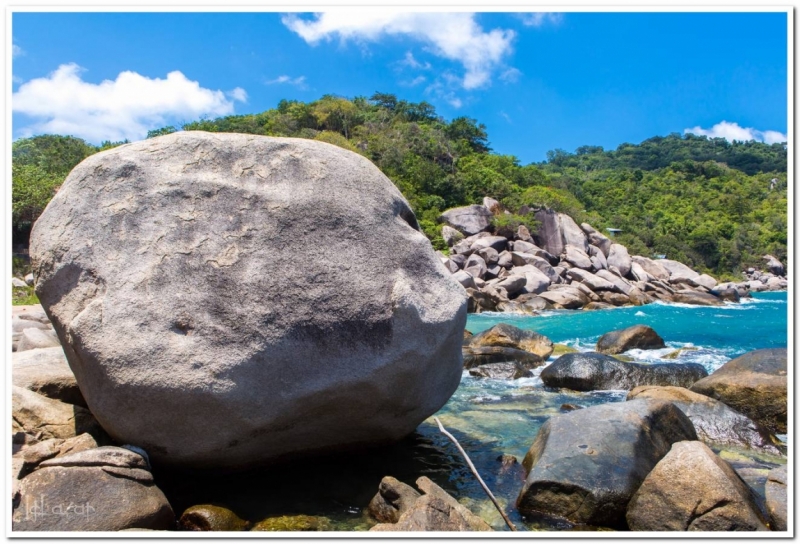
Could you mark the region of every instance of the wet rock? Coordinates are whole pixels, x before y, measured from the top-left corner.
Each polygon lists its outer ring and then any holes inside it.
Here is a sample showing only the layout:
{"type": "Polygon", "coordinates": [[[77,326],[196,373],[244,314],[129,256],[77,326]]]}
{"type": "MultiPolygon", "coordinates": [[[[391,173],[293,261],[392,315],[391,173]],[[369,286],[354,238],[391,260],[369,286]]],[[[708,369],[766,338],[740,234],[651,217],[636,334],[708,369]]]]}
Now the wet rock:
{"type": "Polygon", "coordinates": [[[338,449],[401,439],[439,409],[457,387],[462,373],[460,348],[467,307],[465,292],[444,268],[401,193],[369,160],[353,152],[313,140],[195,131],[185,131],[124,145],[91,156],[73,170],[32,229],[30,247],[37,294],[52,320],[88,406],[116,442],[141,444],[158,462],[183,466],[244,468],[298,453],[338,449]]]}
{"type": "Polygon", "coordinates": [[[752,351],[729,361],[710,375],[691,386],[691,390],[718,400],[756,421],[772,432],[777,433],[787,433],[787,351],[785,347],[752,351]]]}
{"type": "Polygon", "coordinates": [[[767,482],[765,487],[766,505],[769,516],[769,522],[770,528],[774,531],[785,531],[788,529],[787,476],[787,471],[786,464],[770,471],[767,478],[767,482]]]}
{"type": "Polygon", "coordinates": [[[481,205],[471,205],[469,206],[455,208],[445,211],[439,218],[439,220],[468,236],[487,230],[490,225],[493,215],[489,209],[481,205]]]}
{"type": "Polygon", "coordinates": [[[633,349],[660,349],[665,347],[664,340],[650,327],[643,325],[636,325],[623,329],[609,332],[600,337],[596,346],[596,350],[601,353],[610,354],[618,354],[633,349]]]}
{"type": "Polygon", "coordinates": [[[19,484],[20,499],[13,512],[13,531],[117,531],[132,528],[171,529],[175,522],[175,516],[165,496],[155,485],[146,460],[139,455],[122,448],[106,447],[75,453],[43,462],[36,471],[22,479],[19,484]]]}
{"type": "Polygon", "coordinates": [[[776,444],[777,440],[767,430],[746,416],[711,398],[682,387],[662,386],[641,386],[629,392],[627,399],[648,398],[669,401],[676,405],[693,423],[699,439],[707,444],[719,447],[730,447],[756,450],[773,455],[782,455],[776,444]]]}
{"type": "Polygon", "coordinates": [[[424,494],[416,500],[408,510],[400,516],[398,522],[393,524],[383,523],[375,526],[369,531],[492,531],[491,527],[480,518],[471,512],[429,479],[423,476],[416,481],[416,485],[424,494]]]}
{"type": "Polygon", "coordinates": [[[641,399],[627,403],[610,403],[552,416],[541,428],[523,462],[528,474],[516,505],[522,514],[542,513],[562,517],[576,523],[617,528],[625,528],[625,511],[631,497],[648,474],[668,451],[674,442],[697,439],[689,419],[669,402],[641,399]]]}
{"type": "Polygon", "coordinates": [[[576,353],[579,351],[575,348],[564,344],[554,344],[554,348],[553,351],[552,356],[558,356],[569,353],[576,353]]]}
{"type": "Polygon", "coordinates": [[[397,523],[401,515],[410,509],[421,494],[410,486],[390,476],[386,476],[380,481],[378,492],[369,503],[368,510],[369,515],[381,523],[397,523]]]}
{"type": "Polygon", "coordinates": [[[17,432],[26,432],[43,439],[57,438],[62,439],[70,438],[86,432],[95,435],[102,432],[96,420],[88,410],[82,407],[57,401],[38,394],[21,387],[12,386],[12,431],[17,432]]]}
{"type": "Polygon", "coordinates": [[[219,506],[206,504],[189,507],[185,510],[178,521],[179,529],[186,531],[243,531],[247,529],[248,523],[240,518],[232,511],[226,508],[219,506]]]}
{"type": "Polygon", "coordinates": [[[464,369],[470,369],[485,365],[499,363],[516,362],[527,368],[536,368],[544,364],[545,359],[535,353],[513,348],[494,346],[488,347],[465,347],[463,351],[464,369]]]}
{"type": "Polygon", "coordinates": [[[610,356],[594,352],[564,354],[541,372],[540,376],[546,387],[565,388],[577,391],[610,390],[630,390],[641,385],[670,385],[688,387],[699,379],[708,375],[704,368],[698,364],[642,364],[622,362],[610,356]]]}
{"type": "Polygon", "coordinates": [[[27,389],[56,400],[85,407],[86,405],[74,375],[68,364],[62,348],[58,347],[33,349],[12,354],[12,379],[13,385],[27,389]]]}
{"type": "Polygon", "coordinates": [[[474,377],[496,379],[514,380],[533,376],[532,369],[542,365],[542,363],[532,366],[522,364],[518,362],[497,362],[478,366],[469,369],[469,374],[474,377]]]}
{"type": "Polygon", "coordinates": [[[500,323],[476,335],[471,339],[470,347],[474,348],[485,347],[494,347],[513,348],[534,354],[543,360],[547,359],[553,351],[553,344],[550,339],[534,331],[521,329],[506,323],[500,323]]]}
{"type": "Polygon", "coordinates": [[[251,528],[251,531],[263,531],[267,532],[278,531],[328,531],[333,529],[329,518],[320,516],[298,515],[286,515],[268,518],[257,523],[251,528]]]}
{"type": "Polygon", "coordinates": [[[752,490],[745,484],[728,463],[721,459],[703,443],[696,441],[675,442],[667,455],[658,462],[631,499],[626,518],[630,529],[636,531],[760,531],[767,530],[762,520],[752,490]]]}
{"type": "Polygon", "coordinates": [[[711,294],[698,292],[678,291],[672,295],[673,302],[696,305],[711,306],[723,306],[724,304],[720,299],[711,294]]]}
{"type": "Polygon", "coordinates": [[[569,403],[565,403],[560,406],[560,411],[565,412],[569,412],[581,409],[585,408],[584,407],[576,404],[569,403]]]}
{"type": "Polygon", "coordinates": [[[737,289],[732,286],[721,288],[718,286],[715,288],[711,289],[710,294],[717,297],[722,301],[736,302],[736,303],[740,302],[740,296],[737,289]]]}

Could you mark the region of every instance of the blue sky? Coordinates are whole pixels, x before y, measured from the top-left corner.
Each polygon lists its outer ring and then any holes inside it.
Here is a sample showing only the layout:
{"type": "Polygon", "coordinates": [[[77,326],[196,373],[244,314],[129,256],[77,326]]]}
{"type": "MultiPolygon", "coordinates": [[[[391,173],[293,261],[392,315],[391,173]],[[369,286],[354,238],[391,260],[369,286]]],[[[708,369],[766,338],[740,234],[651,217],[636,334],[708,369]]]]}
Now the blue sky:
{"type": "Polygon", "coordinates": [[[329,93],[350,97],[387,91],[409,101],[427,100],[446,119],[466,115],[485,124],[495,152],[516,155],[523,164],[544,159],[548,150],[559,148],[571,151],[584,144],[609,147],[685,130],[736,139],[783,140],[787,131],[787,13],[568,13],[558,14],[462,13],[404,13],[359,8],[355,11],[318,14],[249,13],[14,13],[13,17],[13,137],[45,133],[72,134],[93,141],[143,138],[149,129],[207,117],[258,112],[274,107],[282,98],[310,101],[329,93]]]}

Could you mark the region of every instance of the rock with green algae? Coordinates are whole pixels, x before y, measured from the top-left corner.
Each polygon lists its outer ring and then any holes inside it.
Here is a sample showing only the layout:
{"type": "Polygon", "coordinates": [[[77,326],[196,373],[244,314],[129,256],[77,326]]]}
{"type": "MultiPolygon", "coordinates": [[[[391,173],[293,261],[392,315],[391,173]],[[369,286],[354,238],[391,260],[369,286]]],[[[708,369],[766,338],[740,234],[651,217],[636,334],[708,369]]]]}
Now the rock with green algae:
{"type": "Polygon", "coordinates": [[[303,515],[285,515],[265,519],[259,522],[252,527],[251,531],[324,531],[332,529],[331,523],[328,517],[303,515]]]}
{"type": "Polygon", "coordinates": [[[240,518],[232,511],[224,507],[214,505],[204,504],[202,505],[197,505],[187,508],[181,516],[179,521],[179,525],[182,530],[191,531],[245,531],[249,523],[240,518]]]}
{"type": "Polygon", "coordinates": [[[381,480],[378,491],[371,501],[368,507],[368,512],[370,516],[379,522],[384,523],[396,523],[399,519],[414,503],[420,497],[420,493],[408,485],[390,476],[386,476],[381,480]]]}
{"type": "Polygon", "coordinates": [[[662,356],[661,359],[675,360],[681,357],[683,353],[694,351],[696,351],[699,349],[696,347],[683,347],[662,356]]]}
{"type": "Polygon", "coordinates": [[[553,349],[552,356],[558,356],[569,353],[575,353],[579,351],[575,348],[564,344],[554,344],[553,349]]]}

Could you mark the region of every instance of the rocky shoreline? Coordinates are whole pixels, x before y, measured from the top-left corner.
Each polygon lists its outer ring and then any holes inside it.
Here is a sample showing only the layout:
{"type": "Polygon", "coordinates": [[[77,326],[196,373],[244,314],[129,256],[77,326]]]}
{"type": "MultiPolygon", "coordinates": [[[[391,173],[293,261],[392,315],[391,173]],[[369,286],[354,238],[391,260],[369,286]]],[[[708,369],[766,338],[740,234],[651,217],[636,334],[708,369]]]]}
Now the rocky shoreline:
{"type": "MultiPolygon", "coordinates": [[[[503,505],[517,516],[548,516],[570,526],[647,530],[778,530],[786,525],[786,474],[771,474],[764,510],[730,465],[706,446],[732,445],[782,458],[785,453],[773,433],[787,433],[787,349],[756,350],[732,360],[710,375],[701,365],[668,363],[645,365],[629,362],[626,351],[664,348],[664,338],[645,325],[607,332],[590,353],[573,353],[542,335],[503,323],[473,336],[465,331],[467,310],[533,313],[547,309],[597,309],[656,301],[719,305],[757,290],[786,287],[781,263],[767,258],[770,273],[748,272],[748,284],[722,284],[679,263],[635,256],[594,229],[547,209],[535,210],[538,231],[493,229],[492,216],[503,211],[495,201],[445,212],[443,232],[452,252],[439,260],[398,188],[364,157],[321,142],[186,131],[125,145],[92,156],[75,168],[32,229],[31,241],[32,281],[42,306],[12,311],[12,531],[324,531],[336,528],[331,520],[310,509],[265,516],[238,505],[216,504],[205,491],[188,505],[176,499],[192,474],[230,475],[298,462],[304,493],[338,496],[318,484],[315,461],[333,454],[373,456],[382,474],[349,507],[364,516],[363,528],[375,531],[488,531],[494,527],[428,476],[391,474],[383,458],[449,401],[466,371],[476,377],[512,380],[538,373],[548,390],[591,391],[610,389],[629,391],[628,400],[587,407],[569,405],[542,425],[522,463],[506,454],[495,464],[517,495],[516,506],[503,505]]],[[[271,481],[264,483],[268,500],[279,503],[289,491],[271,481]]],[[[190,483],[202,490],[210,482],[199,477],[190,483]]]]}
{"type": "Polygon", "coordinates": [[[657,301],[713,306],[747,297],[753,292],[786,290],[785,268],[774,256],[764,255],[766,271],[750,268],[742,273],[746,281],[720,283],[708,274],[701,274],[682,263],[668,259],[655,259],[629,254],[627,249],[585,223],[579,225],[569,216],[547,208],[531,209],[539,227],[532,234],[524,224],[515,229],[493,227],[493,217],[507,213],[497,201],[487,197],[483,204],[448,210],[441,217],[443,238],[450,247],[449,255],[441,254],[441,261],[470,295],[468,311],[477,313],[491,311],[531,314],[547,309],[600,309],[630,305],[640,306],[657,301]]]}

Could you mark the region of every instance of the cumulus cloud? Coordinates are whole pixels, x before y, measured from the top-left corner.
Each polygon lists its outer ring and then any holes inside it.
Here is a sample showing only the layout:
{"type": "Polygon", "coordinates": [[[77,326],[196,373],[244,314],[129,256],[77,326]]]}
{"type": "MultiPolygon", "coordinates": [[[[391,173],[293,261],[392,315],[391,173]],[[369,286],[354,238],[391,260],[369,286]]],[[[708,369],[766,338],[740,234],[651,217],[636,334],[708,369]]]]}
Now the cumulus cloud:
{"type": "Polygon", "coordinates": [[[281,75],[276,78],[272,80],[265,81],[265,84],[269,85],[280,84],[286,84],[296,86],[299,88],[304,89],[306,88],[306,76],[301,76],[293,78],[287,75],[281,75]]]}
{"type": "Polygon", "coordinates": [[[247,92],[241,87],[237,87],[232,90],[227,92],[226,95],[232,99],[241,102],[246,103],[248,98],[247,92]]]}
{"type": "Polygon", "coordinates": [[[427,51],[435,55],[461,64],[465,71],[460,84],[466,89],[475,89],[488,85],[493,71],[511,51],[515,34],[514,30],[496,29],[487,32],[475,21],[475,13],[420,13],[365,9],[351,12],[337,11],[314,14],[312,19],[303,19],[294,14],[284,15],[282,23],[312,46],[338,37],[343,43],[349,40],[362,43],[377,41],[386,36],[404,37],[423,42],[427,51]]]}
{"type": "Polygon", "coordinates": [[[220,116],[234,113],[233,101],[243,101],[247,95],[241,87],[229,92],[229,99],[223,91],[203,88],[197,81],[191,81],[179,71],[169,72],[165,79],[146,77],[131,71],[121,72],[115,80],[105,80],[98,84],[83,81],[80,74],[84,70],[75,63],[62,65],[48,76],[27,81],[12,95],[12,110],[37,120],[21,130],[23,136],[41,133],[53,133],[77,136],[96,143],[106,140],[137,140],[145,137],[148,130],[164,126],[171,120],[189,120],[204,116],[220,116]]]}
{"type": "Polygon", "coordinates": [[[563,13],[543,12],[535,12],[533,13],[526,13],[520,14],[523,24],[526,26],[540,27],[546,24],[558,25],[563,19],[563,13]]]}
{"type": "Polygon", "coordinates": [[[780,132],[771,130],[761,131],[751,127],[747,128],[739,126],[736,122],[731,123],[724,120],[709,129],[704,129],[699,126],[691,128],[684,129],[684,134],[704,135],[711,138],[724,138],[731,142],[736,141],[747,141],[754,140],[769,144],[787,142],[787,135],[780,132]]]}
{"type": "Polygon", "coordinates": [[[520,70],[512,67],[502,72],[499,77],[504,82],[509,83],[513,83],[517,82],[522,74],[520,70]]]}

